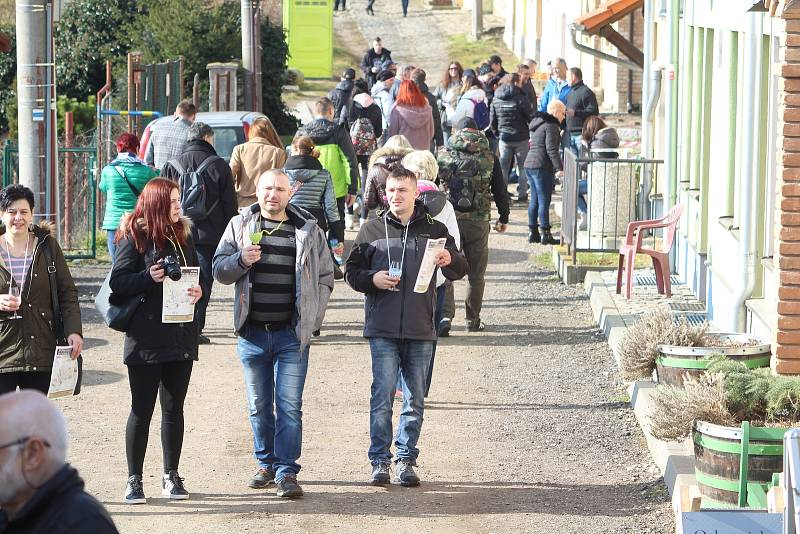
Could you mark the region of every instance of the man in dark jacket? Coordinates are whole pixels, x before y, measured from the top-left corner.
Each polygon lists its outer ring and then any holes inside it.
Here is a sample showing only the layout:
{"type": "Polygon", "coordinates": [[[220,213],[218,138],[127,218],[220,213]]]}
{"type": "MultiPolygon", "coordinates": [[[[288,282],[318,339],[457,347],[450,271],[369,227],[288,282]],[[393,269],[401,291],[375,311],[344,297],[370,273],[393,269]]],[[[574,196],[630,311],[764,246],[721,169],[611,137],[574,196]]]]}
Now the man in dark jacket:
{"type": "Polygon", "coordinates": [[[31,390],[24,390],[0,396],[0,534],[114,534],[118,532],[108,513],[96,499],[84,491],[84,484],[77,471],[65,462],[68,439],[64,417],[58,409],[41,393],[31,390]]]}
{"type": "Polygon", "coordinates": [[[201,333],[205,325],[207,307],[210,299],[213,284],[212,263],[214,252],[228,222],[237,212],[237,200],[231,169],[224,159],[218,156],[213,146],[214,133],[212,128],[205,123],[195,122],[190,128],[184,152],[178,157],[165,164],[162,177],[178,180],[182,174],[198,171],[204,183],[206,193],[205,218],[194,217],[192,232],[200,269],[200,279],[203,295],[196,305],[195,314],[199,344],[210,344],[210,339],[201,333]]]}
{"type": "MultiPolygon", "coordinates": [[[[506,187],[509,179],[509,171],[515,159],[519,176],[524,176],[523,166],[528,149],[528,124],[531,118],[529,101],[520,88],[515,85],[514,80],[518,75],[508,75],[501,80],[501,84],[496,91],[490,110],[490,118],[491,130],[499,140],[499,156],[501,169],[506,187]]],[[[527,203],[528,195],[528,185],[526,180],[519,180],[517,185],[518,201],[527,203]]]]}
{"type": "Polygon", "coordinates": [[[570,90],[565,102],[566,106],[566,134],[569,136],[570,146],[578,155],[580,144],[580,137],[585,119],[590,116],[599,114],[599,108],[596,96],[590,88],[583,83],[582,76],[582,72],[580,68],[574,67],[570,69],[570,90]]]}
{"type": "Polygon", "coordinates": [[[363,57],[360,66],[368,82],[370,89],[376,81],[378,73],[383,69],[382,65],[387,62],[391,62],[391,51],[387,49],[383,48],[381,37],[376,37],[372,44],[372,48],[367,51],[363,57]]]}
{"type": "Polygon", "coordinates": [[[396,441],[395,476],[402,486],[418,486],[420,481],[414,470],[419,452],[416,446],[419,438],[423,419],[426,376],[437,334],[433,322],[436,305],[436,268],[441,268],[445,277],[452,280],[460,278],[467,272],[467,265],[444,224],[434,220],[419,200],[419,193],[415,173],[397,166],[387,178],[386,189],[390,209],[377,218],[367,221],[360,230],[347,261],[346,281],[355,290],[366,294],[364,335],[370,342],[373,378],[370,403],[370,445],[368,456],[372,466],[372,484],[389,484],[392,440],[392,403],[399,369],[403,378],[403,406],[396,441]],[[426,280],[417,281],[429,243],[439,239],[444,248],[434,253],[434,261],[426,280]]]}
{"type": "Polygon", "coordinates": [[[414,81],[420,90],[427,99],[431,107],[434,126],[434,137],[431,142],[431,150],[435,155],[437,147],[444,146],[444,140],[440,113],[436,98],[430,91],[426,83],[426,72],[422,69],[417,68],[411,73],[411,80],[414,81]]]}
{"type": "MultiPolygon", "coordinates": [[[[455,209],[463,250],[469,264],[467,295],[465,301],[467,330],[471,332],[484,331],[485,325],[480,318],[485,282],[485,272],[488,264],[489,248],[488,241],[490,229],[491,203],[493,198],[499,212],[495,230],[502,233],[506,230],[509,216],[508,194],[499,163],[490,150],[486,136],[477,129],[473,119],[465,117],[455,125],[457,131],[448,140],[447,151],[438,157],[439,179],[449,193],[449,198],[455,209]],[[461,207],[453,185],[469,178],[475,195],[471,205],[461,207]]],[[[451,320],[454,315],[454,306],[448,293],[443,315],[451,320]]]]}
{"type": "Polygon", "coordinates": [[[351,68],[346,68],[343,73],[339,84],[328,94],[328,98],[332,101],[334,108],[334,113],[333,122],[344,125],[347,121],[347,114],[352,100],[355,75],[355,70],[351,68]]]}

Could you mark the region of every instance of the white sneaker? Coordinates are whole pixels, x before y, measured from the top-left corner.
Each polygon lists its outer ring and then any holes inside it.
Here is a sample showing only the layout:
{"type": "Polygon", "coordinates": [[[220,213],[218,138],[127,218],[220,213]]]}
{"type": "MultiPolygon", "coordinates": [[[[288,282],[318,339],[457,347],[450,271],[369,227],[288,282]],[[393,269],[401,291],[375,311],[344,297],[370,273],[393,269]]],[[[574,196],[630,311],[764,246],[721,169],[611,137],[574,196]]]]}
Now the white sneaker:
{"type": "Polygon", "coordinates": [[[353,230],[354,226],[354,218],[352,214],[346,213],[345,216],[345,225],[346,229],[351,230],[353,230]]]}

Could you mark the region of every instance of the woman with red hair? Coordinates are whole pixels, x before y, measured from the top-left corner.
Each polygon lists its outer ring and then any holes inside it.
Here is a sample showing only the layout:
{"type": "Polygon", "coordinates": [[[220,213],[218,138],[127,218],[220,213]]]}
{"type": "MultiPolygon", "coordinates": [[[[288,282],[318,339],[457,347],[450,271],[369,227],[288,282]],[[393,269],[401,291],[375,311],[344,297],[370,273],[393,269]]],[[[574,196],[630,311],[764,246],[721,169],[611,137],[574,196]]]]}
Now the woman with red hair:
{"type": "Polygon", "coordinates": [[[430,150],[431,144],[434,134],[434,127],[432,111],[427,99],[414,82],[409,80],[404,80],[401,84],[392,110],[389,119],[389,124],[387,138],[399,134],[405,136],[413,148],[417,150],[430,150]]]}
{"type": "MultiPolygon", "coordinates": [[[[176,260],[180,266],[198,266],[197,259],[192,239],[189,219],[181,216],[180,195],[177,183],[157,177],[144,187],[133,212],[122,218],[117,238],[117,256],[109,281],[113,294],[120,297],[142,296],[142,300],[126,332],[122,359],[127,366],[132,400],[126,430],[126,452],[129,476],[124,501],[127,505],[145,503],[142,479],[150,422],[159,390],[162,413],[161,441],[163,450],[164,472],[161,483],[162,494],[172,499],[189,499],[178,471],[184,432],[183,405],[188,389],[193,363],[198,357],[198,333],[194,322],[176,323],[162,323],[162,309],[164,297],[165,263],[176,260]]],[[[187,290],[191,303],[196,303],[202,296],[201,286],[197,285],[187,290]]]]}
{"type": "Polygon", "coordinates": [[[122,215],[134,209],[139,193],[150,180],[159,174],[137,157],[139,146],[139,140],[137,136],[131,133],[123,133],[116,141],[118,156],[106,166],[102,170],[99,188],[106,196],[105,214],[101,228],[107,232],[107,244],[112,263],[114,262],[116,249],[116,234],[122,215]]]}

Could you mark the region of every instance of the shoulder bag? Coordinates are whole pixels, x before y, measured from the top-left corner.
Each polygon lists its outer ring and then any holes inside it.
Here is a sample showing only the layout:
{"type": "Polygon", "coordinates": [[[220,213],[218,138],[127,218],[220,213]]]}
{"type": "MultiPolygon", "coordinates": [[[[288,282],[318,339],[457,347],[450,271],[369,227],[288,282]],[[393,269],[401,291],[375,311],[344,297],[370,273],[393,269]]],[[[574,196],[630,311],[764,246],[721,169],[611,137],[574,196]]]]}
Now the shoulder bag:
{"type": "Polygon", "coordinates": [[[111,271],[109,271],[95,298],[95,307],[102,317],[106,325],[115,330],[122,332],[126,332],[132,319],[140,305],[145,301],[145,294],[139,294],[127,297],[122,297],[114,294],[110,287],[110,283],[111,271]]]}
{"type": "MultiPolygon", "coordinates": [[[[64,331],[63,318],[61,311],[58,293],[58,286],[56,274],[57,271],[55,262],[48,244],[48,238],[44,237],[42,243],[42,250],[46,260],[51,295],[53,319],[53,327],[57,345],[62,346],[67,346],[68,342],[64,331]]],[[[77,357],[78,375],[75,389],[72,395],[77,395],[81,392],[82,376],[82,367],[83,359],[81,354],[77,357]]]]}

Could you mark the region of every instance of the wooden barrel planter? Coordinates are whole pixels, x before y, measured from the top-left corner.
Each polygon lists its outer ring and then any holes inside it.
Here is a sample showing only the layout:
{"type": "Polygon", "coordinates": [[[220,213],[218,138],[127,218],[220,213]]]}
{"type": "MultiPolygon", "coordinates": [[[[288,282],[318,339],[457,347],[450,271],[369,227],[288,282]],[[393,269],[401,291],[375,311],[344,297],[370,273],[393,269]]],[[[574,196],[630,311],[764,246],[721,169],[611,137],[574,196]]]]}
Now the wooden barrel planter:
{"type": "Polygon", "coordinates": [[[761,508],[766,506],[766,491],[770,488],[774,473],[783,472],[783,437],[788,428],[751,427],[748,422],[743,422],[741,427],[720,426],[701,421],[695,421],[692,432],[695,458],[695,474],[701,492],[705,498],[703,502],[722,507],[752,507],[761,508]]]}
{"type": "Polygon", "coordinates": [[[668,345],[659,346],[660,355],[656,360],[656,370],[658,383],[682,387],[686,377],[700,377],[708,367],[710,357],[714,355],[722,355],[733,360],[741,361],[749,368],[768,367],[770,363],[771,345],[764,340],[749,334],[708,334],[717,336],[722,341],[733,343],[745,343],[758,339],[758,345],[736,346],[704,347],[697,346],[691,347],[668,345]]]}

